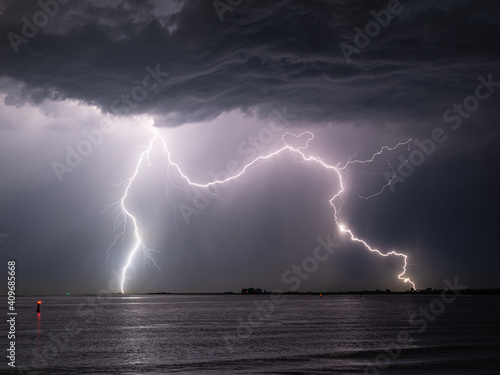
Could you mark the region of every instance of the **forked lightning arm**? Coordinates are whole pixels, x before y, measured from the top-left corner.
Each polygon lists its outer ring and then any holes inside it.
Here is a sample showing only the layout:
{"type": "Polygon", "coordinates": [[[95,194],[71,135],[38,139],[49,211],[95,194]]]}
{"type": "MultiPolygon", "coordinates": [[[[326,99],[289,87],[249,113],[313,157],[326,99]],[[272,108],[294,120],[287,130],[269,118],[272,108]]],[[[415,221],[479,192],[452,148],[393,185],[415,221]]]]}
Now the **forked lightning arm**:
{"type": "Polygon", "coordinates": [[[408,256],[403,253],[392,251],[385,253],[375,248],[373,248],[364,241],[353,234],[352,230],[339,223],[338,216],[341,206],[336,203],[338,197],[341,201],[342,196],[345,191],[342,174],[349,165],[354,164],[363,164],[372,162],[375,158],[386,150],[391,151],[403,145],[407,145],[411,140],[401,143],[393,147],[384,146],[369,159],[365,160],[350,160],[343,166],[333,166],[326,163],[320,158],[316,156],[306,156],[303,151],[308,148],[309,142],[315,137],[311,132],[306,131],[298,135],[289,133],[285,133],[282,138],[284,146],[277,150],[264,156],[259,156],[244,166],[239,173],[222,180],[215,180],[204,184],[195,182],[183,173],[179,165],[173,161],[169,152],[165,141],[156,128],[154,128],[154,135],[150,141],[147,149],[140,156],[132,177],[125,182],[125,191],[123,196],[119,201],[115,203],[121,209],[123,217],[124,229],[117,237],[110,247],[116,244],[118,238],[125,234],[125,224],[128,218],[132,221],[134,232],[135,243],[127,256],[127,260],[122,270],[121,277],[121,292],[124,293],[124,285],[127,273],[129,268],[133,268],[132,260],[139,249],[156,264],[151,256],[150,251],[144,244],[142,240],[138,221],[131,212],[127,209],[126,202],[130,188],[136,178],[145,159],[147,160],[156,142],[160,142],[167,157],[169,165],[175,168],[181,177],[190,185],[202,188],[207,188],[213,185],[221,185],[238,178],[251,168],[255,166],[260,162],[273,157],[285,151],[290,152],[304,161],[316,163],[320,165],[324,168],[335,173],[339,177],[340,190],[329,200],[334,212],[334,219],[336,224],[342,233],[348,234],[351,240],[362,244],[365,248],[382,256],[386,257],[392,255],[404,258],[403,270],[397,277],[404,282],[411,284],[414,289],[416,289],[415,283],[408,277],[404,277],[407,271],[407,264],[408,256]],[[284,140],[287,135],[297,138],[306,136],[307,140],[305,146],[301,147],[293,147],[284,140]]]}

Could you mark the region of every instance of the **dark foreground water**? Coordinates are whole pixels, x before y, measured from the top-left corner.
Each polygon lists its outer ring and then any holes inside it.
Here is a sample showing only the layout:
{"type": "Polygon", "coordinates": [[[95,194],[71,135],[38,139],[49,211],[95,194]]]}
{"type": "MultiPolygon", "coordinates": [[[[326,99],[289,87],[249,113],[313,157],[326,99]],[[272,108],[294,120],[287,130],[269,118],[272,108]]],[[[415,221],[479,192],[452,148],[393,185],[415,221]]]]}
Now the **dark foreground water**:
{"type": "MultiPolygon", "coordinates": [[[[377,296],[286,296],[284,300],[271,301],[269,296],[224,295],[216,296],[174,296],[170,295],[106,297],[107,301],[98,301],[93,297],[44,297],[40,316],[35,313],[37,298],[18,297],[16,324],[16,369],[9,368],[6,356],[2,355],[0,374],[22,373],[19,369],[27,368],[29,374],[323,374],[500,374],[500,298],[496,296],[458,296],[455,301],[450,293],[446,303],[438,296],[395,295],[377,296]]],[[[7,325],[2,323],[2,353],[7,353],[7,325]]],[[[2,299],[2,315],[6,317],[7,300],[2,299]]]]}

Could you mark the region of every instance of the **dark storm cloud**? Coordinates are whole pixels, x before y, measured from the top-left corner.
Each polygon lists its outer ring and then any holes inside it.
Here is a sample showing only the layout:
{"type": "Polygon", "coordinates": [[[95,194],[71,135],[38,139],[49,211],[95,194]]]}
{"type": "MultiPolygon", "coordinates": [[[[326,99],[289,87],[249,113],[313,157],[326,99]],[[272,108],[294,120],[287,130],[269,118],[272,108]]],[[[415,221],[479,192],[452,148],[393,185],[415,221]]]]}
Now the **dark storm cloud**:
{"type": "Polygon", "coordinates": [[[294,109],[299,123],[322,122],[352,122],[377,126],[405,124],[412,125],[441,118],[444,109],[467,94],[480,74],[500,77],[498,65],[500,27],[498,23],[500,4],[494,1],[439,2],[434,5],[416,5],[406,1],[399,3],[402,10],[361,52],[352,54],[349,64],[339,46],[342,41],[354,46],[355,26],[362,28],[374,18],[369,12],[387,9],[389,1],[246,1],[225,13],[222,23],[211,1],[190,1],[160,16],[154,2],[72,3],[60,6],[60,12],[26,44],[21,44],[16,55],[7,37],[9,32],[21,33],[21,16],[31,17],[38,6],[24,7],[14,1],[7,3],[0,20],[2,60],[0,73],[26,84],[21,93],[13,93],[6,99],[10,104],[29,100],[38,103],[45,99],[78,99],[116,113],[147,112],[158,115],[158,124],[178,124],[212,119],[223,112],[238,108],[244,111],[254,107],[261,116],[267,116],[272,108],[286,105],[294,109]],[[148,81],[152,91],[137,89],[135,94],[146,93],[146,98],[125,104],[121,94],[131,95],[132,88],[143,86],[142,79],[154,69],[162,78],[148,81]]]}

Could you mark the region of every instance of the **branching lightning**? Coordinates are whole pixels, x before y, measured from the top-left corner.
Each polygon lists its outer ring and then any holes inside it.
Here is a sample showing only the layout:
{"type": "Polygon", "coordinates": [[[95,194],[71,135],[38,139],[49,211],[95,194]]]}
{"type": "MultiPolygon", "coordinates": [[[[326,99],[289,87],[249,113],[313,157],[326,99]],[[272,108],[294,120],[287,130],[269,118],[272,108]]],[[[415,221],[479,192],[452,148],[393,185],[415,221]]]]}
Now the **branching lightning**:
{"type": "Polygon", "coordinates": [[[121,184],[119,185],[125,185],[125,189],[124,194],[120,200],[109,206],[106,209],[117,204],[121,211],[122,221],[118,224],[122,224],[122,231],[117,235],[107,251],[109,257],[109,251],[117,242],[119,238],[125,235],[127,219],[131,219],[134,230],[134,236],[135,242],[129,254],[125,265],[122,271],[121,285],[121,292],[124,293],[124,286],[127,270],[132,267],[132,260],[139,249],[142,249],[143,253],[152,261],[155,266],[159,269],[155,261],[151,256],[152,249],[150,249],[144,244],[141,236],[140,223],[126,207],[126,199],[128,198],[130,187],[137,177],[141,166],[146,158],[149,162],[149,156],[154,144],[155,140],[160,137],[159,133],[155,129],[155,135],[151,140],[147,149],[141,153],[133,174],[129,179],[121,184]]]}
{"type": "MultiPolygon", "coordinates": [[[[392,151],[401,146],[408,145],[411,139],[400,143],[393,147],[384,146],[367,160],[354,160],[350,159],[342,166],[338,164],[334,166],[326,163],[319,156],[307,156],[304,152],[308,149],[310,141],[314,139],[313,133],[306,131],[298,135],[286,132],[282,137],[282,147],[266,155],[257,157],[241,168],[240,172],[224,179],[216,180],[206,183],[201,183],[193,181],[183,173],[181,167],[173,161],[165,140],[160,134],[157,129],[153,127],[154,135],[150,141],[147,149],[140,155],[132,176],[122,184],[125,188],[124,194],[121,199],[108,207],[115,206],[120,210],[122,229],[108,249],[108,252],[117,242],[119,238],[125,235],[127,220],[131,221],[134,232],[134,243],[127,256],[126,261],[121,273],[121,292],[125,294],[125,282],[127,273],[134,269],[133,260],[139,249],[157,266],[151,255],[152,250],[145,246],[141,234],[140,223],[129,210],[126,205],[130,189],[146,159],[149,163],[150,154],[156,144],[160,144],[167,158],[168,164],[168,169],[173,168],[189,185],[201,188],[208,188],[214,185],[221,185],[237,179],[248,171],[266,160],[274,157],[286,151],[290,152],[295,158],[306,162],[315,163],[338,176],[340,188],[329,201],[333,209],[334,220],[341,233],[347,234],[350,240],[361,244],[368,250],[384,257],[393,256],[402,257],[404,261],[402,271],[397,278],[410,285],[416,290],[415,283],[407,276],[408,256],[403,253],[395,251],[384,252],[372,247],[365,241],[355,236],[352,231],[339,221],[338,216],[342,207],[345,190],[343,175],[350,165],[371,163],[385,151],[392,151]],[[296,138],[306,137],[305,145],[300,147],[294,147],[285,141],[286,136],[296,138]]],[[[373,194],[365,199],[381,194],[388,185],[386,185],[377,193],[373,194]]]]}

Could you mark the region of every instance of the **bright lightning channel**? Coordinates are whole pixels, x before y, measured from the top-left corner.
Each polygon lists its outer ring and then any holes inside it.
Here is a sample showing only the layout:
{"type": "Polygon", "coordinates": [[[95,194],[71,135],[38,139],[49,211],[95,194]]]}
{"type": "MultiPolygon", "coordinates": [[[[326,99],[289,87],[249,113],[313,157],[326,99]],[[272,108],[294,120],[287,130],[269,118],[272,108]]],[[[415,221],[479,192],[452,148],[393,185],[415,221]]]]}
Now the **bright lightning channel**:
{"type": "MultiPolygon", "coordinates": [[[[338,176],[340,188],[329,201],[333,209],[335,223],[341,232],[348,234],[350,240],[361,244],[370,251],[384,257],[393,256],[402,257],[404,261],[402,271],[397,278],[410,285],[416,290],[416,284],[406,275],[408,263],[408,255],[396,251],[384,252],[372,247],[365,241],[355,236],[351,230],[339,222],[338,216],[343,202],[342,197],[345,191],[342,174],[350,164],[364,164],[373,162],[375,158],[385,151],[391,151],[403,145],[408,145],[411,139],[400,143],[393,147],[384,146],[367,160],[354,160],[350,159],[342,166],[338,164],[334,166],[328,164],[319,157],[315,156],[306,156],[303,150],[307,149],[310,141],[314,139],[313,133],[306,131],[298,135],[286,132],[282,137],[283,146],[277,150],[264,156],[259,156],[244,166],[239,173],[224,179],[212,181],[204,184],[193,181],[183,173],[179,165],[173,161],[165,140],[156,128],[153,128],[154,134],[150,141],[147,149],[140,155],[132,177],[122,183],[125,187],[124,194],[120,200],[114,204],[119,207],[123,216],[123,230],[118,235],[108,250],[115,245],[119,237],[124,236],[127,219],[131,220],[134,230],[134,242],[121,273],[121,292],[125,294],[125,282],[127,273],[133,266],[132,260],[140,249],[157,266],[151,255],[151,250],[144,243],[141,236],[140,223],[127,208],[126,203],[131,186],[136,179],[145,160],[149,161],[149,156],[153,149],[155,144],[159,142],[162,146],[163,150],[167,157],[168,165],[174,168],[185,181],[192,186],[203,188],[207,188],[214,185],[222,185],[238,178],[260,162],[269,159],[286,151],[307,162],[317,163],[327,170],[332,171],[338,176]],[[293,147],[284,140],[287,135],[298,139],[306,135],[307,139],[304,147],[293,147]],[[335,203],[340,200],[340,204],[335,203]]],[[[377,193],[369,197],[381,194],[386,186],[377,193]]]]}

